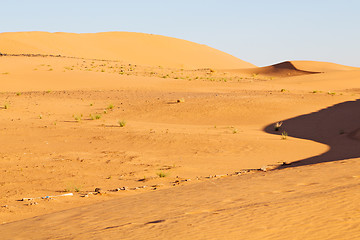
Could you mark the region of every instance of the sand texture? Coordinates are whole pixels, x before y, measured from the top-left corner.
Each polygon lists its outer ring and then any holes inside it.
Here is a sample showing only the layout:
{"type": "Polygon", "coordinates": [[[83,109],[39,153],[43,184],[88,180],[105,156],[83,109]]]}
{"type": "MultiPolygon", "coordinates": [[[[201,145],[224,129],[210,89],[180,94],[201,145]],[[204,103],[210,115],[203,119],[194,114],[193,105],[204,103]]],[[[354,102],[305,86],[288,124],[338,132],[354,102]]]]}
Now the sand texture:
{"type": "Polygon", "coordinates": [[[27,32],[23,33],[1,33],[0,79],[1,83],[0,100],[0,225],[1,239],[291,239],[360,239],[360,231],[360,69],[332,63],[308,61],[289,61],[265,67],[258,67],[212,48],[182,40],[140,33],[110,33],[84,34],[27,32]]]}

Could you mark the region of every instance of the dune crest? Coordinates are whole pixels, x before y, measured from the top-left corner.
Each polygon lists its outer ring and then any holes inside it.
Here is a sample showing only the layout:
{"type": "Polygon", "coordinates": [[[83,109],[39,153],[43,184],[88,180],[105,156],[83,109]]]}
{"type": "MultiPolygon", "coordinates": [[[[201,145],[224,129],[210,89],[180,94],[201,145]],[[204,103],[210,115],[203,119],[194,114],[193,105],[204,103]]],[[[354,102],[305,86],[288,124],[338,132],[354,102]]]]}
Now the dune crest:
{"type": "Polygon", "coordinates": [[[245,69],[229,70],[232,72],[261,75],[267,76],[278,77],[284,77],[304,75],[313,74],[333,72],[339,71],[343,71],[360,70],[360,68],[342,65],[334,63],[327,62],[309,61],[287,61],[275,64],[269,66],[245,69]]]}
{"type": "Polygon", "coordinates": [[[248,68],[255,67],[255,65],[241,60],[231,55],[207,46],[184,40],[151,34],[123,32],[83,33],[85,34],[68,33],[30,32],[13,32],[9,33],[0,33],[0,44],[2,53],[13,54],[49,54],[94,59],[118,60],[135,64],[157,66],[184,68],[248,68]]]}

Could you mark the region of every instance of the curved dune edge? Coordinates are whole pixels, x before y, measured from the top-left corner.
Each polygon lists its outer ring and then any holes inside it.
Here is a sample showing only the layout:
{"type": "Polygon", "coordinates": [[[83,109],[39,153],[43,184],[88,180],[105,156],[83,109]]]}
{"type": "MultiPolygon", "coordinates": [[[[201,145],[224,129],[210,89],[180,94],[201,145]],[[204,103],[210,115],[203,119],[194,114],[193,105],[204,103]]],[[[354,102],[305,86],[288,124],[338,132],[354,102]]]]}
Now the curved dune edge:
{"type": "Polygon", "coordinates": [[[1,52],[8,54],[38,54],[59,55],[92,59],[96,59],[117,60],[135,64],[144,65],[186,68],[251,68],[256,66],[239,59],[231,55],[205,45],[179,39],[152,34],[125,32],[82,33],[84,34],[68,33],[30,32],[11,32],[9,33],[0,33],[0,40],[1,52]]]}
{"type": "Polygon", "coordinates": [[[240,73],[261,75],[277,77],[284,77],[304,75],[323,73],[341,71],[360,70],[360,68],[347,66],[328,62],[308,61],[286,61],[265,67],[252,68],[248,69],[243,69],[229,70],[232,72],[236,72],[240,73]]]}
{"type": "Polygon", "coordinates": [[[330,147],[329,151],[319,155],[293,162],[292,166],[311,165],[326,162],[332,162],[346,159],[359,158],[360,154],[359,142],[354,140],[360,140],[360,130],[359,125],[360,113],[357,111],[360,105],[360,101],[358,98],[357,100],[344,102],[322,109],[318,111],[288,119],[281,121],[281,126],[276,129],[277,122],[264,127],[264,131],[271,134],[276,134],[280,135],[285,133],[290,136],[301,139],[305,139],[328,145],[330,147]]]}

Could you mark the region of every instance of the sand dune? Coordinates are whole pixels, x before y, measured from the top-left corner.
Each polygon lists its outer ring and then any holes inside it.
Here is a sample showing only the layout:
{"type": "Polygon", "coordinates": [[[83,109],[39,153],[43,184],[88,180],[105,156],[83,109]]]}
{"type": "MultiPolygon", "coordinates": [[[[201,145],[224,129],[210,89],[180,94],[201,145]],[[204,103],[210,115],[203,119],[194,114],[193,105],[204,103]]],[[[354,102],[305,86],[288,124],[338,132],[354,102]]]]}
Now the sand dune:
{"type": "Polygon", "coordinates": [[[111,32],[88,34],[62,33],[34,32],[18,32],[16,33],[0,33],[0,44],[2,53],[13,54],[47,54],[94,59],[119,60],[128,63],[156,66],[160,66],[184,68],[244,68],[255,67],[254,65],[241,60],[228,54],[207,46],[179,39],[150,34],[123,32],[111,32]]]}
{"type": "Polygon", "coordinates": [[[98,204],[71,209],[53,214],[45,215],[8,224],[0,225],[2,239],[82,239],[206,239],[270,239],[274,240],[293,239],[342,239],[346,240],[360,239],[359,227],[358,208],[360,169],[359,158],[352,160],[305,167],[301,169],[288,169],[273,172],[254,174],[248,174],[186,185],[176,188],[157,191],[127,197],[98,204]]]}
{"type": "Polygon", "coordinates": [[[303,75],[315,74],[322,73],[326,73],[340,71],[360,70],[360,68],[347,66],[333,63],[326,62],[310,61],[287,61],[269,66],[248,69],[226,70],[227,71],[239,73],[253,74],[274,77],[289,77],[303,75]]]}
{"type": "Polygon", "coordinates": [[[313,164],[356,158],[360,158],[360,144],[357,139],[359,136],[360,121],[360,100],[355,100],[338,104],[319,111],[282,121],[283,123],[279,131],[275,131],[274,127],[275,123],[270,125],[265,128],[266,132],[280,135],[285,131],[290,136],[310,140],[326,144],[330,147],[329,151],[320,155],[297,161],[288,166],[297,166],[313,164]]]}
{"type": "Polygon", "coordinates": [[[146,34],[122,33],[79,34],[31,32],[0,34],[0,44],[2,53],[65,55],[61,56],[0,56],[0,124],[1,128],[0,175],[0,228],[2,239],[92,239],[155,239],[161,238],[175,239],[359,239],[358,201],[359,195],[359,128],[360,69],[328,63],[305,61],[292,61],[261,68],[257,68],[229,55],[205,46],[181,40],[146,34]],[[66,197],[41,198],[70,192],[75,195],[66,197]],[[284,121],[280,131],[274,131],[274,123],[284,121]],[[279,135],[285,130],[289,135],[285,140],[279,135]],[[95,188],[101,188],[101,194],[94,193],[95,188]],[[24,198],[35,198],[28,201],[18,201],[24,198]]]}

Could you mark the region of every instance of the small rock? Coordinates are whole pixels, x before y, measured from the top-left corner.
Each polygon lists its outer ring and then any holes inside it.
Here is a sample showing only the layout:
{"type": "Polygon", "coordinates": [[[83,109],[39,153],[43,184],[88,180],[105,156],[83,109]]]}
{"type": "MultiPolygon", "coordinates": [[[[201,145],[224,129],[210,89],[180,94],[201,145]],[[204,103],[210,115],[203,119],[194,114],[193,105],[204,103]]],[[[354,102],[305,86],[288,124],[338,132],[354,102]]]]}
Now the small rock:
{"type": "Polygon", "coordinates": [[[100,188],[96,188],[95,190],[96,194],[100,194],[101,195],[106,193],[106,191],[105,191],[100,188]]]}
{"type": "Polygon", "coordinates": [[[268,166],[264,166],[260,168],[260,170],[265,172],[270,168],[268,166]]]}

